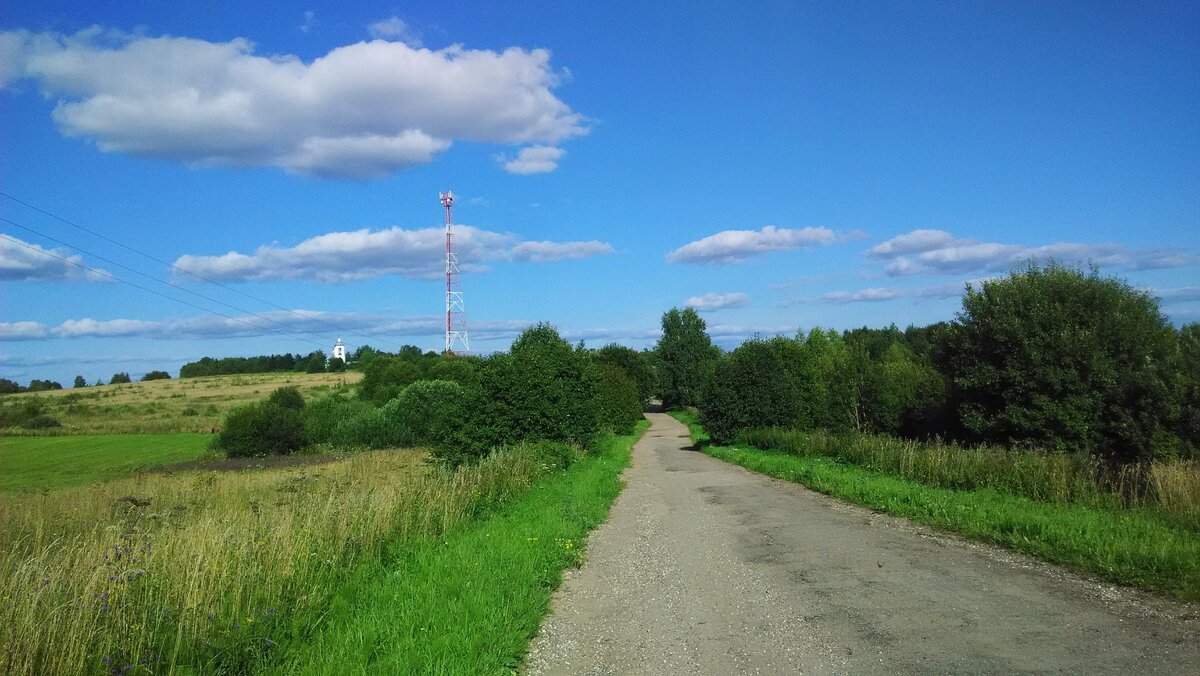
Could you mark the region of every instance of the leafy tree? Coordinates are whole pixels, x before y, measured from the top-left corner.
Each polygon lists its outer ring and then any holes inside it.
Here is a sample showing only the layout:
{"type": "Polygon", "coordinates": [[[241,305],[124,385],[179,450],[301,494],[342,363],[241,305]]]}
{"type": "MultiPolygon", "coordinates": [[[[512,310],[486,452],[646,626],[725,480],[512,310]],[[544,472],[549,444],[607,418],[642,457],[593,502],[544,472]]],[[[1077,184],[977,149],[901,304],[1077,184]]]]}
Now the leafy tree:
{"type": "Polygon", "coordinates": [[[394,356],[377,355],[364,363],[362,368],[364,376],[359,386],[359,396],[364,399],[381,405],[394,397],[407,386],[423,377],[421,366],[419,362],[394,356]]]}
{"type": "Polygon", "coordinates": [[[97,379],[95,386],[102,386],[105,384],[103,380],[104,379],[97,379]]]}
{"type": "Polygon", "coordinates": [[[634,382],[638,392],[639,399],[644,407],[650,400],[654,393],[656,382],[656,377],[652,361],[647,354],[616,344],[609,344],[596,351],[594,357],[597,363],[612,365],[623,369],[627,376],[634,382]]]}
{"type": "Polygon", "coordinates": [[[969,288],[951,334],[950,377],[961,399],[960,414],[966,428],[983,440],[1056,449],[1083,449],[1124,462],[1172,452],[1178,442],[1167,426],[1175,416],[1170,388],[1178,338],[1152,297],[1115,277],[1102,277],[1095,268],[1088,273],[1052,262],[1044,266],[1033,262],[1003,279],[984,282],[981,289],[969,288]]]}
{"type": "Polygon", "coordinates": [[[55,381],[34,379],[26,389],[25,387],[25,391],[33,392],[53,390],[62,390],[63,388],[61,384],[55,381]]]}
{"type": "Polygon", "coordinates": [[[124,372],[119,372],[114,374],[110,380],[110,384],[116,384],[131,383],[132,381],[128,373],[124,372]]]}
{"type": "Polygon", "coordinates": [[[296,365],[296,370],[308,373],[321,373],[325,371],[327,359],[326,354],[320,350],[315,350],[304,357],[297,360],[296,365]]]}
{"type": "Polygon", "coordinates": [[[869,427],[873,432],[917,437],[933,435],[941,430],[941,405],[944,393],[944,380],[931,365],[915,356],[903,342],[894,342],[871,367],[868,400],[869,427]]]}
{"type": "Polygon", "coordinates": [[[1180,347],[1178,378],[1176,386],[1179,409],[1177,432],[1189,447],[1189,455],[1200,456],[1200,323],[1190,323],[1179,330],[1179,349],[1180,347]]]}
{"type": "Polygon", "coordinates": [[[694,309],[688,308],[683,310],[673,308],[662,315],[662,334],[656,346],[655,352],[658,362],[659,385],[664,405],[668,407],[696,405],[700,400],[703,387],[710,376],[719,351],[711,342],[704,321],[694,309]]]}
{"type": "Polygon", "coordinates": [[[25,391],[25,388],[16,382],[5,378],[0,378],[0,394],[11,394],[25,391]]]}
{"type": "Polygon", "coordinates": [[[167,371],[155,370],[145,373],[141,379],[142,382],[158,380],[163,380],[170,379],[170,375],[167,371]]]}
{"type": "Polygon", "coordinates": [[[76,388],[81,388],[89,386],[86,380],[82,375],[78,375],[74,378],[74,382],[73,386],[76,388]]]}
{"type": "Polygon", "coordinates": [[[705,389],[705,395],[700,405],[701,422],[716,442],[730,442],[740,431],[759,427],[792,426],[798,418],[799,394],[797,385],[778,350],[768,341],[755,339],[745,342],[730,354],[722,357],[716,362],[714,372],[705,389]]]}
{"type": "Polygon", "coordinates": [[[346,361],[339,357],[329,359],[327,368],[328,372],[335,373],[339,373],[346,370],[346,361]]]}

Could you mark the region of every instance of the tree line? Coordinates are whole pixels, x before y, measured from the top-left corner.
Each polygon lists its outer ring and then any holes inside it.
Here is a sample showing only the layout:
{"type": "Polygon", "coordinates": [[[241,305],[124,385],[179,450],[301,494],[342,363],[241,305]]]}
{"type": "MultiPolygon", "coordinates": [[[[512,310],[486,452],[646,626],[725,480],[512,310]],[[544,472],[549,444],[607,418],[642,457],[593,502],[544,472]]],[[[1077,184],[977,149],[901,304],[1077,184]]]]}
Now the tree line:
{"type": "Polygon", "coordinates": [[[667,311],[662,318],[663,334],[654,351],[660,392],[666,406],[697,406],[706,430],[718,441],[731,441],[743,430],[765,427],[880,433],[922,439],[935,437],[971,444],[985,443],[1049,451],[1084,452],[1121,463],[1160,458],[1198,456],[1200,447],[1200,323],[1173,328],[1154,297],[1120,279],[1057,264],[1032,262],[1002,278],[969,287],[955,320],[921,327],[834,331],[815,328],[791,337],[755,338],[726,354],[711,343],[702,318],[691,309],[667,311]]]}

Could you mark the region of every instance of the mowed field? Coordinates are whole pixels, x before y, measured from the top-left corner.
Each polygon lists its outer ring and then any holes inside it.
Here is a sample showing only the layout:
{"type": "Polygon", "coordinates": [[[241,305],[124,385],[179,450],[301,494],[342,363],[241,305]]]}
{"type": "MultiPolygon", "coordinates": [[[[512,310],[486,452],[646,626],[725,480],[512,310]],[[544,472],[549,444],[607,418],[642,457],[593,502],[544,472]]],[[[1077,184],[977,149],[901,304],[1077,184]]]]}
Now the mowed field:
{"type": "Polygon", "coordinates": [[[295,385],[307,399],[340,389],[348,389],[362,378],[361,371],[324,374],[276,373],[219,376],[153,381],[0,396],[0,406],[18,405],[34,397],[44,406],[44,412],[61,423],[61,427],[35,431],[10,428],[0,430],[0,435],[160,434],[215,432],[228,409],[235,406],[264,399],[276,388],[295,385]]]}
{"type": "Polygon", "coordinates": [[[204,454],[212,437],[207,434],[180,433],[176,434],[134,435],[129,434],[19,437],[0,437],[0,491],[39,490],[96,483],[126,476],[151,467],[193,460],[204,454]]]}

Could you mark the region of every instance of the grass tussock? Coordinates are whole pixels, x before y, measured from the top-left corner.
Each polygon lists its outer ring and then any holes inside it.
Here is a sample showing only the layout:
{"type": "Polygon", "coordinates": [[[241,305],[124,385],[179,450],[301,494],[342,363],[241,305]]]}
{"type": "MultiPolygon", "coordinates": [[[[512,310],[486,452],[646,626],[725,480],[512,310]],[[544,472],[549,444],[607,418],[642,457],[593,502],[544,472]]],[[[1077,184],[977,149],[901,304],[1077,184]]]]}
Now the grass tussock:
{"type": "Polygon", "coordinates": [[[445,533],[519,496],[551,469],[525,447],[514,447],[451,474],[425,465],[421,454],[411,451],[363,453],[317,468],[228,473],[151,474],[89,487],[65,488],[38,494],[0,494],[0,673],[83,673],[129,667],[155,671],[235,671],[271,661],[278,646],[313,630],[349,569],[379,555],[385,542],[445,533]]]}

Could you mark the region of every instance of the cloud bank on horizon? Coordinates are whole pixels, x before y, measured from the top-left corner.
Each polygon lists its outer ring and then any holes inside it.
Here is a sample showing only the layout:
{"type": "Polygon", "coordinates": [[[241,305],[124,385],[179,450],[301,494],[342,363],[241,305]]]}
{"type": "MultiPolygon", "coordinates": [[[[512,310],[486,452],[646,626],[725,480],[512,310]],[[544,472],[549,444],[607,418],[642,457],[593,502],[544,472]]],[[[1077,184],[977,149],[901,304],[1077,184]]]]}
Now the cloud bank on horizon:
{"type": "Polygon", "coordinates": [[[45,96],[57,99],[52,115],[63,135],[93,139],[101,151],[171,159],[197,166],[266,166],[316,178],[375,179],[431,161],[457,141],[527,146],[504,168],[512,174],[552,172],[563,154],[556,144],[589,132],[587,120],[552,93],[563,78],[550,66],[550,51],[539,49],[474,50],[455,45],[438,50],[424,49],[401,20],[395,17],[370,26],[374,40],[339,47],[307,63],[295,55],[257,55],[254,43],[241,37],[223,43],[173,36],[150,37],[95,27],[70,35],[22,30],[0,32],[0,89],[24,80],[35,82],[45,96]]]}

